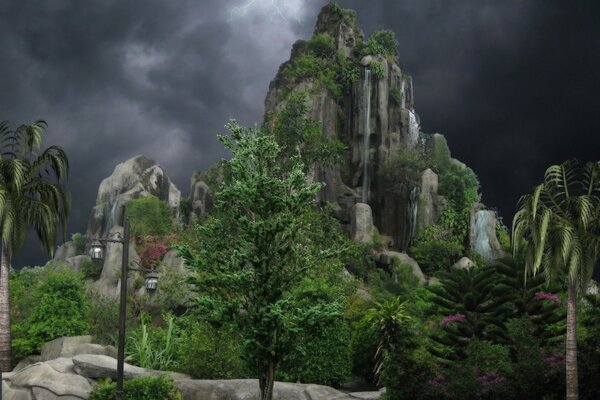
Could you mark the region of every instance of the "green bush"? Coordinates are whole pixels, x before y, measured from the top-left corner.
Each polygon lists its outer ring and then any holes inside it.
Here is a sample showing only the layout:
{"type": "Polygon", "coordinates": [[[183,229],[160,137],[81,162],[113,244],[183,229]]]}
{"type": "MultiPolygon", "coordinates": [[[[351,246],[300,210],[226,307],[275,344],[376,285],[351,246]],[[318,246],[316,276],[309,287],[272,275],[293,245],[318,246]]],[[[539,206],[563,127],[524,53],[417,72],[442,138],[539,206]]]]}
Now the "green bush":
{"type": "Polygon", "coordinates": [[[132,234],[137,237],[152,236],[162,236],[166,235],[172,231],[172,227],[171,212],[167,204],[154,196],[148,196],[146,197],[129,201],[126,206],[126,216],[130,221],[132,234]]]}
{"type": "MultiPolygon", "coordinates": [[[[123,400],[182,400],[181,393],[173,385],[173,381],[163,376],[148,376],[144,377],[137,377],[124,381],[124,395],[123,400]]],[[[98,383],[90,393],[89,400],[114,400],[116,395],[116,383],[109,380],[98,383]]]]}
{"type": "Polygon", "coordinates": [[[225,325],[212,325],[202,320],[191,310],[186,314],[176,318],[177,336],[177,349],[175,357],[178,371],[187,373],[198,379],[222,379],[245,378],[250,377],[247,366],[242,358],[242,341],[239,333],[225,325]]]}
{"type": "Polygon", "coordinates": [[[373,73],[373,75],[377,78],[383,78],[385,73],[385,69],[382,63],[378,61],[374,60],[373,60],[369,63],[369,67],[373,73]]]}
{"type": "Polygon", "coordinates": [[[159,370],[173,370],[177,365],[175,358],[175,354],[174,317],[169,315],[165,317],[167,325],[166,329],[159,328],[151,326],[145,321],[144,316],[141,317],[141,322],[139,330],[129,337],[127,342],[126,349],[127,358],[128,362],[141,367],[159,370]],[[150,336],[150,331],[152,331],[152,339],[150,336]]]}
{"type": "Polygon", "coordinates": [[[460,259],[463,251],[463,246],[454,236],[442,227],[438,225],[430,225],[418,234],[409,250],[410,255],[418,262],[423,272],[430,275],[436,272],[449,270],[450,267],[460,259]]]}
{"type": "Polygon", "coordinates": [[[327,34],[317,34],[312,37],[307,43],[307,47],[309,51],[313,54],[318,57],[325,58],[329,58],[333,57],[336,53],[335,45],[332,37],[327,34]]]}
{"type": "MultiPolygon", "coordinates": [[[[102,295],[95,291],[88,289],[88,296],[90,299],[90,308],[88,317],[90,330],[89,334],[93,336],[94,343],[117,345],[118,328],[119,302],[114,298],[102,295]]],[[[130,302],[126,302],[128,307],[126,313],[127,321],[126,325],[128,329],[134,329],[137,324],[137,319],[133,315],[130,302]]]]}
{"type": "Polygon", "coordinates": [[[87,259],[82,262],[80,266],[81,273],[83,274],[84,279],[88,279],[97,280],[101,276],[103,265],[101,262],[96,262],[90,259],[87,259]]]}
{"type": "Polygon", "coordinates": [[[367,55],[382,55],[390,59],[395,59],[398,51],[398,43],[392,30],[380,30],[374,32],[367,40],[366,42],[361,42],[355,47],[355,51],[360,59],[361,58],[367,55]]]}
{"type": "Polygon", "coordinates": [[[389,96],[392,101],[394,105],[400,106],[402,103],[403,94],[401,91],[400,87],[396,86],[395,86],[391,88],[389,96]]]}
{"type": "Polygon", "coordinates": [[[85,254],[86,244],[86,236],[80,233],[75,233],[71,235],[71,239],[74,243],[76,248],[76,255],[81,255],[85,254]]]}
{"type": "Polygon", "coordinates": [[[85,293],[82,276],[67,266],[61,265],[50,265],[44,268],[27,269],[11,274],[11,301],[13,306],[12,343],[15,361],[28,355],[38,353],[44,343],[62,336],[74,336],[87,334],[89,327],[88,321],[89,301],[85,293]]]}

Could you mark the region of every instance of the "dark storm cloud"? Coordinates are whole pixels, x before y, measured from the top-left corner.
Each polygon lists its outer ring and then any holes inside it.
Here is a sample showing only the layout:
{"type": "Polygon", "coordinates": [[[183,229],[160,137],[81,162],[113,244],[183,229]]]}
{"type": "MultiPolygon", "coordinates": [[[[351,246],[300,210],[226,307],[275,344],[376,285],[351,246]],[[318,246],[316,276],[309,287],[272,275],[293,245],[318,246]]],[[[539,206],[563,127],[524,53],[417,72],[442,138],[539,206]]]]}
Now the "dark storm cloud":
{"type": "MultiPolygon", "coordinates": [[[[0,4],[0,117],[16,124],[43,118],[50,123],[45,143],[63,146],[69,155],[73,170],[69,183],[74,202],[69,232],[84,231],[100,180],[109,175],[116,164],[140,153],[152,157],[165,166],[178,186],[186,195],[192,170],[207,168],[226,154],[215,138],[231,116],[246,125],[261,121],[265,93],[280,64],[288,58],[293,41],[311,36],[318,11],[326,0],[194,0],[98,1],[52,0],[45,1],[3,0],[0,4]]],[[[453,155],[473,168],[480,177],[486,204],[497,207],[510,220],[518,197],[540,181],[546,166],[574,156],[597,160],[599,146],[600,26],[594,19],[600,14],[597,2],[444,0],[364,1],[354,0],[338,2],[357,11],[359,26],[368,34],[377,29],[393,29],[399,42],[399,65],[414,78],[416,107],[424,132],[442,132],[448,139],[453,155]]],[[[16,264],[42,260],[28,246],[16,264]]]]}

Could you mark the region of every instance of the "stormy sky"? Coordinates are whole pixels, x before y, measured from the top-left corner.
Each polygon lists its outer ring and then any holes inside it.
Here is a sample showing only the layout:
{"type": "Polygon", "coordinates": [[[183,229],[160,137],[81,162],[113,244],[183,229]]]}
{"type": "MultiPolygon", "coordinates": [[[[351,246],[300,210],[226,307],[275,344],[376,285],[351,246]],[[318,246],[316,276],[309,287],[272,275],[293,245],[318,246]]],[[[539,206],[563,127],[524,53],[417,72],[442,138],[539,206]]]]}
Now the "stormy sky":
{"type": "MultiPolygon", "coordinates": [[[[206,169],[226,155],[216,138],[231,117],[246,125],[261,121],[265,93],[280,64],[288,59],[293,41],[310,38],[318,12],[328,0],[89,0],[1,0],[0,5],[0,118],[16,125],[44,118],[49,124],[44,146],[59,145],[67,151],[72,168],[68,186],[74,198],[68,233],[85,232],[100,181],[111,173],[116,164],[141,153],[162,164],[183,194],[188,195],[191,172],[206,169]]],[[[600,3],[592,1],[464,0],[391,0],[379,1],[339,0],[340,5],[357,10],[359,25],[367,35],[377,29],[393,29],[399,42],[399,65],[414,78],[415,104],[424,132],[446,135],[453,155],[468,165],[479,175],[485,204],[498,209],[509,223],[519,196],[541,180],[546,167],[574,156],[586,160],[600,160],[600,3]]],[[[16,267],[44,263],[46,258],[31,239],[13,263],[16,267]]]]}

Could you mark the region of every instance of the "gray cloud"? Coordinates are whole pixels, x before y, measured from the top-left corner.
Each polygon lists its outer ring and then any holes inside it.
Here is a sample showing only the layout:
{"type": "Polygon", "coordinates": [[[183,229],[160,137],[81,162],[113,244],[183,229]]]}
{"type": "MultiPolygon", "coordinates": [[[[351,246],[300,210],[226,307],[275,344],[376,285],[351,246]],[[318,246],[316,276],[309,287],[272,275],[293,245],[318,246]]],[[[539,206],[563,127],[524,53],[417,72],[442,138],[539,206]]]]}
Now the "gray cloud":
{"type": "MultiPolygon", "coordinates": [[[[293,42],[311,35],[318,11],[327,0],[263,0],[99,1],[51,0],[47,1],[5,0],[0,4],[0,105],[1,117],[19,125],[42,117],[50,123],[46,143],[65,147],[73,168],[69,184],[75,202],[69,232],[84,231],[100,180],[109,175],[116,164],[140,153],[151,157],[166,167],[178,187],[186,194],[193,169],[205,169],[226,155],[215,137],[232,116],[246,125],[261,121],[265,93],[280,64],[287,59],[293,42]]],[[[598,159],[599,138],[598,101],[600,31],[593,18],[600,11],[594,1],[567,5],[560,2],[407,0],[365,1],[351,0],[338,2],[357,11],[359,26],[367,33],[384,28],[394,30],[400,44],[399,65],[414,77],[417,109],[425,131],[446,134],[454,155],[472,167],[481,177],[486,202],[509,216],[519,195],[540,179],[546,165],[574,156],[598,159]]],[[[14,264],[40,263],[43,258],[30,243],[14,264]]]]}

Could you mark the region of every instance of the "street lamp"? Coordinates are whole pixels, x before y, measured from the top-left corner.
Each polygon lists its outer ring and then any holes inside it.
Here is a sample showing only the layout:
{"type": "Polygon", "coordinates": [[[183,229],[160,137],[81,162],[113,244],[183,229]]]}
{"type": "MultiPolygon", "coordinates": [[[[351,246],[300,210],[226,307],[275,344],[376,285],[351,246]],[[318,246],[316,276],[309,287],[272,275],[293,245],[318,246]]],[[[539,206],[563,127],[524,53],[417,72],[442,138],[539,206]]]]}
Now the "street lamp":
{"type": "Polygon", "coordinates": [[[125,211],[123,211],[123,239],[117,239],[100,238],[93,241],[89,248],[89,254],[94,262],[102,262],[105,257],[105,243],[121,243],[123,246],[121,276],[119,319],[118,356],[117,357],[117,377],[116,400],[123,400],[124,360],[126,309],[127,286],[128,270],[147,272],[145,280],[145,287],[149,292],[153,292],[157,289],[158,283],[158,275],[154,270],[141,268],[130,268],[128,257],[129,253],[130,231],[130,225],[129,221],[125,216],[125,211]]]}

